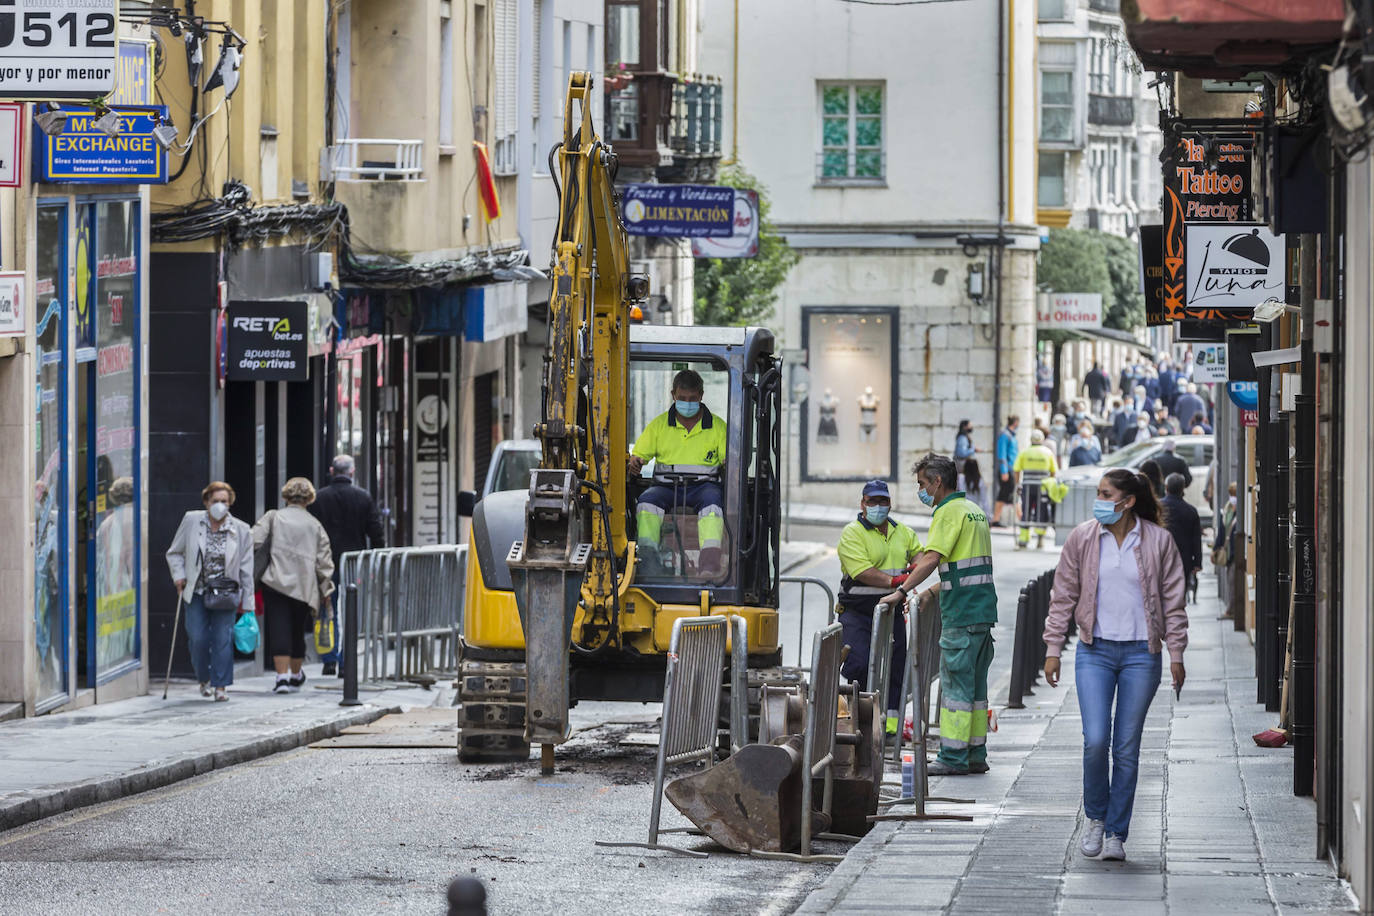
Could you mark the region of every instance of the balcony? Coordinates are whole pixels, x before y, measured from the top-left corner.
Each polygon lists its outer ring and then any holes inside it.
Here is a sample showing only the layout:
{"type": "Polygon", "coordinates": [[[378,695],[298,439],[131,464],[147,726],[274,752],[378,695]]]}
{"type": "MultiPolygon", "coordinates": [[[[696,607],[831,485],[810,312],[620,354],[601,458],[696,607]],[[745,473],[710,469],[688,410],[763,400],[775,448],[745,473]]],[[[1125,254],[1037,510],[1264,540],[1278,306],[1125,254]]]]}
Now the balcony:
{"type": "Polygon", "coordinates": [[[658,180],[665,182],[708,182],[714,180],[721,151],[723,92],[720,78],[696,74],[674,85],[668,129],[669,145],[672,151],[672,163],[658,168],[658,180]]]}
{"type": "Polygon", "coordinates": [[[1095,125],[1128,127],[1135,123],[1135,100],[1129,97],[1089,94],[1088,122],[1095,125]]]}
{"type": "Polygon", "coordinates": [[[423,181],[423,141],[418,139],[397,139],[351,138],[342,140],[321,152],[321,179],[325,181],[423,181]],[[364,158],[364,151],[369,151],[374,158],[364,158]]]}

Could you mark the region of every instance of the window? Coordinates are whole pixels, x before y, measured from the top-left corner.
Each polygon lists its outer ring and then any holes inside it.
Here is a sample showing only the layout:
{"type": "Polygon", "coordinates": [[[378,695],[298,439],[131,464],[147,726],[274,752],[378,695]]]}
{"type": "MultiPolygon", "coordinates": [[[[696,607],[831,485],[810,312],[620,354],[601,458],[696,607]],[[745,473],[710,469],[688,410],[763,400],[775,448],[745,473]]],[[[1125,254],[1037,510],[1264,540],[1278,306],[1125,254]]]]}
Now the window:
{"type": "Polygon", "coordinates": [[[640,37],[639,6],[637,1],[632,3],[615,3],[610,5],[607,17],[607,43],[608,69],[636,68],[640,61],[639,45],[640,37]]]}
{"type": "Polygon", "coordinates": [[[493,172],[498,175],[514,175],[518,169],[517,140],[518,97],[518,11],[517,0],[493,0],[494,24],[494,85],[492,138],[493,144],[493,172]]]}
{"type": "Polygon", "coordinates": [[[1074,105],[1073,72],[1066,70],[1041,70],[1041,83],[1040,140],[1055,142],[1071,142],[1074,137],[1074,105]]]}
{"type": "Polygon", "coordinates": [[[1038,202],[1040,207],[1062,208],[1067,206],[1065,175],[1066,169],[1066,155],[1059,152],[1040,152],[1038,159],[1038,202]]]}
{"type": "Polygon", "coordinates": [[[821,147],[818,176],[821,181],[838,181],[881,182],[885,176],[883,147],[884,87],[882,83],[828,83],[820,85],[821,125],[821,147]]]}
{"type": "Polygon", "coordinates": [[[453,146],[453,135],[454,69],[452,17],[444,14],[440,23],[440,80],[439,103],[439,145],[444,146],[453,146]]]}
{"type": "Polygon", "coordinates": [[[1038,0],[1038,19],[1042,21],[1063,21],[1072,18],[1076,0],[1038,0]]]}

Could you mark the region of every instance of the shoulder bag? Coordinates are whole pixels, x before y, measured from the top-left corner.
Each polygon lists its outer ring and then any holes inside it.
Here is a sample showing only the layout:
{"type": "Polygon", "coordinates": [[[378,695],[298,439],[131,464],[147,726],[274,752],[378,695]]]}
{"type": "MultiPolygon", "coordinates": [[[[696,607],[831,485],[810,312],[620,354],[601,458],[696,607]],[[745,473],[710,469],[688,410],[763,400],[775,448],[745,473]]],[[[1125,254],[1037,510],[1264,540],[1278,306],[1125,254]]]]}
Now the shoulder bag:
{"type": "Polygon", "coordinates": [[[239,582],[226,576],[218,576],[205,580],[202,596],[204,607],[208,610],[216,611],[235,610],[239,609],[241,592],[239,582]]]}

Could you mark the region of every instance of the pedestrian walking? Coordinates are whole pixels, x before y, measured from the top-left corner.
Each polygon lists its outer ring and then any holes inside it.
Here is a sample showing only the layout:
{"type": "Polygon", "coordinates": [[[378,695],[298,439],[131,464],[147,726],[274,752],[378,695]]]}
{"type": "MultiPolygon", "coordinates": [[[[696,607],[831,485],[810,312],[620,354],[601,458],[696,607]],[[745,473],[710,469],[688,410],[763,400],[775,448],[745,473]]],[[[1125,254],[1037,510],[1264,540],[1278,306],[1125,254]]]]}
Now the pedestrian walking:
{"type": "Polygon", "coordinates": [[[1201,414],[1205,419],[1206,411],[1205,403],[1198,393],[1198,387],[1196,383],[1188,383],[1183,393],[1179,395],[1175,403],[1174,415],[1189,428],[1195,425],[1194,418],[1201,414]]]}
{"type": "Polygon", "coordinates": [[[1159,465],[1155,459],[1147,459],[1139,466],[1139,472],[1149,481],[1153,493],[1157,500],[1162,500],[1165,492],[1164,487],[1164,479],[1159,465]]]}
{"type": "Polygon", "coordinates": [[[1000,433],[996,445],[996,461],[998,480],[991,527],[1004,527],[1002,520],[1004,509],[1015,502],[1015,485],[1013,477],[1013,467],[1018,456],[1019,448],[1016,436],[1016,432],[1019,426],[1019,416],[1010,415],[1004,430],[1000,433]]]}
{"type": "Polygon", "coordinates": [[[956,464],[948,457],[929,454],[913,467],[921,488],[917,496],[934,510],[928,539],[909,576],[884,601],[899,602],[938,569],[940,582],[941,666],[940,748],[938,757],[928,768],[929,775],[962,775],[987,772],[988,672],[994,655],[992,629],[997,621],[997,598],[994,582],[990,529],[985,514],[956,488],[956,464]]]}
{"type": "Polygon", "coordinates": [[[958,489],[965,493],[966,497],[983,509],[984,513],[988,512],[990,504],[988,492],[981,476],[981,468],[975,458],[968,458],[963,462],[958,481],[958,489]]]}
{"type": "Polygon", "coordinates": [[[1192,474],[1187,462],[1175,453],[1177,445],[1175,438],[1169,437],[1164,439],[1162,446],[1163,451],[1154,458],[1162,477],[1166,479],[1170,474],[1179,474],[1184,480],[1185,486],[1192,485],[1192,474]]]}
{"type": "Polygon", "coordinates": [[[1069,443],[1069,466],[1095,465],[1100,461],[1102,454],[1102,445],[1091,422],[1084,420],[1078,427],[1078,431],[1069,443]]]}
{"type": "Polygon", "coordinates": [[[1100,362],[1094,362],[1084,379],[1083,387],[1091,403],[1092,412],[1096,416],[1102,416],[1104,409],[1105,401],[1111,390],[1110,380],[1102,369],[1100,362]]]}
{"type": "Polygon", "coordinates": [[[1031,446],[1019,455],[1013,467],[1015,472],[1017,491],[1020,496],[1020,516],[1017,535],[1017,550],[1028,547],[1033,526],[1037,537],[1037,547],[1043,546],[1043,539],[1047,528],[1053,521],[1052,503],[1043,485],[1046,480],[1058,476],[1058,463],[1053,450],[1045,444],[1044,436],[1038,429],[1031,433],[1031,446]]]}
{"type": "Polygon", "coordinates": [[[1056,413],[1052,418],[1044,445],[1052,451],[1058,459],[1062,459],[1066,453],[1069,434],[1069,426],[1066,416],[1062,413],[1056,413]]]}
{"type": "Polygon", "coordinates": [[[308,479],[296,477],[288,480],[280,491],[285,507],[268,511],[252,528],[252,538],[255,549],[266,551],[267,562],[261,578],[268,639],[276,676],[275,693],[297,692],[306,680],[303,665],[305,653],[305,635],[332,593],[334,568],[328,536],[322,524],[306,509],[315,499],[315,489],[308,479]]]}
{"type": "MultiPolygon", "coordinates": [[[[906,579],[908,566],[922,549],[914,530],[890,517],[890,491],[885,480],[871,480],[863,486],[858,517],[842,530],[837,548],[842,574],[838,603],[844,643],[851,649],[840,672],[852,683],[866,689],[874,611],[878,602],[906,579]]],[[[904,596],[903,603],[894,604],[890,672],[904,672],[906,663],[906,628],[903,624],[904,596]]],[[[887,735],[896,735],[903,703],[901,677],[892,677],[888,687],[885,728],[887,735]]]]}
{"type": "Polygon", "coordinates": [[[227,687],[233,683],[233,628],[239,612],[254,613],[253,561],[253,541],[249,526],[229,513],[236,497],[232,486],[222,481],[213,481],[202,490],[203,509],[186,512],[165,555],[174,586],[185,609],[188,646],[201,695],[227,702],[227,687]]]}
{"type": "Polygon", "coordinates": [[[1134,427],[1135,415],[1123,403],[1120,398],[1114,398],[1112,404],[1112,411],[1110,416],[1112,448],[1119,449],[1126,444],[1128,434],[1134,427]]]}
{"type": "Polygon", "coordinates": [[[1132,415],[1137,415],[1141,413],[1149,413],[1153,410],[1154,402],[1149,398],[1145,385],[1137,384],[1133,390],[1131,398],[1127,406],[1132,415]]]}
{"type": "MultiPolygon", "coordinates": [[[[335,596],[339,593],[340,557],[345,553],[384,546],[385,536],[379,510],[373,497],[368,491],[354,483],[356,464],[350,455],[338,455],[332,460],[330,483],[319,490],[307,510],[319,520],[328,536],[334,568],[333,579],[335,596]]],[[[342,639],[335,639],[336,649],[320,657],[323,663],[322,676],[338,675],[339,654],[337,645],[342,645],[342,639]]],[[[322,610],[337,629],[337,611],[331,599],[322,610]]]]}
{"type": "Polygon", "coordinates": [[[957,462],[962,462],[976,454],[978,450],[972,443],[972,435],[973,427],[969,420],[965,419],[960,421],[954,448],[954,457],[957,462]]]}
{"type": "Polygon", "coordinates": [[[1176,418],[1170,415],[1165,405],[1161,403],[1156,405],[1154,416],[1151,428],[1154,435],[1169,437],[1181,434],[1181,426],[1176,418]]]}
{"type": "Polygon", "coordinates": [[[1046,681],[1055,688],[1060,679],[1062,652],[1070,619],[1076,622],[1080,641],[1075,653],[1075,682],[1083,726],[1083,804],[1088,823],[1079,846],[1084,855],[1124,861],[1138,773],[1140,746],[1146,715],[1162,678],[1162,646],[1168,646],[1173,687],[1181,691],[1186,676],[1182,658],[1187,644],[1188,617],[1184,604],[1185,577],[1177,549],[1163,523],[1160,509],[1147,480],[1127,469],[1113,469],[1100,479],[1093,519],[1077,526],[1066,541],[1059,559],[1044,632],[1046,681]]]}
{"type": "Polygon", "coordinates": [[[1186,482],[1182,474],[1172,473],[1165,478],[1165,496],[1162,503],[1168,528],[1180,555],[1187,581],[1187,590],[1196,601],[1197,577],[1202,569],[1202,528],[1198,511],[1183,498],[1186,482]]]}
{"type": "Polygon", "coordinates": [[[1050,411],[1053,393],[1054,375],[1053,369],[1044,356],[1039,356],[1037,360],[1035,379],[1038,400],[1046,412],[1050,411]]]}

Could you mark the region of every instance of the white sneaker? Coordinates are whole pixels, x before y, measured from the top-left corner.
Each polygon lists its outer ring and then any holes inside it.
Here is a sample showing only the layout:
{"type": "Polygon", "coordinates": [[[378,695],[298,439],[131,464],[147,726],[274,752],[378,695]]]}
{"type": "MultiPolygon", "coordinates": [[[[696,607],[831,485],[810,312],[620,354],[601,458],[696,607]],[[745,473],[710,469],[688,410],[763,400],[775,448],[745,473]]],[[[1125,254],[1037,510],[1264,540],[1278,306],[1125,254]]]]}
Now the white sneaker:
{"type": "Polygon", "coordinates": [[[1103,820],[1090,820],[1081,840],[1080,847],[1083,854],[1088,857],[1097,857],[1102,851],[1103,846],[1104,824],[1103,820]]]}
{"type": "Polygon", "coordinates": [[[287,694],[292,692],[292,688],[290,682],[289,677],[285,675],[281,675],[277,678],[273,692],[277,694],[287,694]]]}
{"type": "Polygon", "coordinates": [[[212,694],[212,690],[208,682],[199,682],[199,689],[201,697],[210,697],[212,694]]]}
{"type": "Polygon", "coordinates": [[[1126,857],[1123,840],[1118,836],[1114,835],[1110,835],[1105,838],[1101,857],[1103,861],[1124,861],[1126,857]]]}

